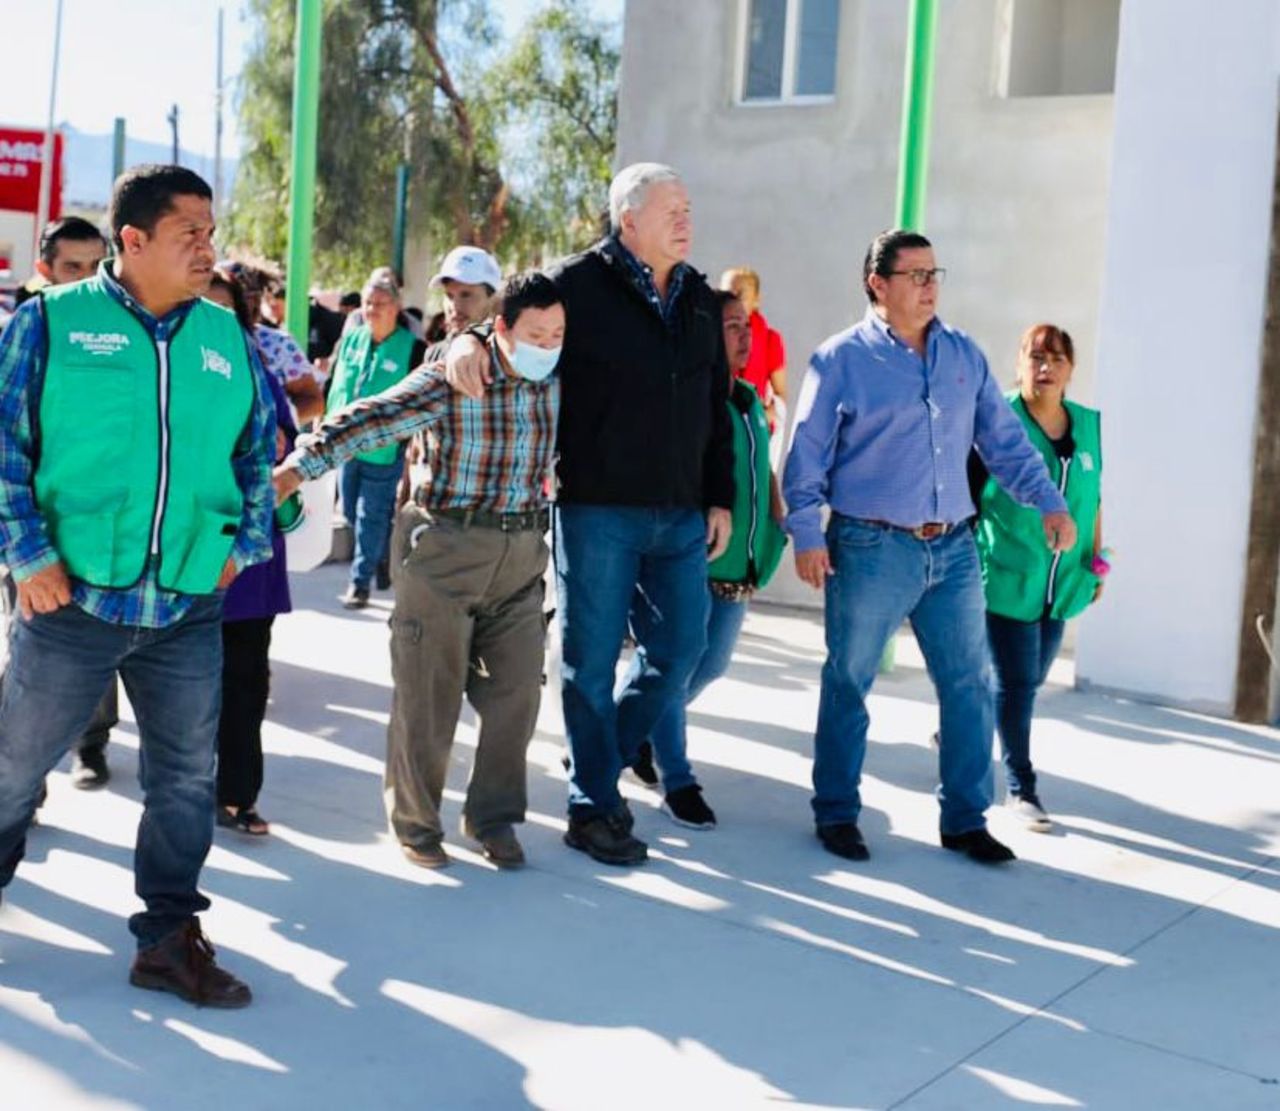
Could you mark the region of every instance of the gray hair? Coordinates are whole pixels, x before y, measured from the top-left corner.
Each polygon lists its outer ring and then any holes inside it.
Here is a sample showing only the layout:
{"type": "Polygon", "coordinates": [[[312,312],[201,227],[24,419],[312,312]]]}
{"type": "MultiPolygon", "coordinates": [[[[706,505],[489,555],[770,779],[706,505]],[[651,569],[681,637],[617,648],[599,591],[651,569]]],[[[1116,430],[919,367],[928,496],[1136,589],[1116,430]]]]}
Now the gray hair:
{"type": "Polygon", "coordinates": [[[654,162],[640,162],[625,166],[612,180],[609,191],[610,230],[617,232],[621,227],[621,219],[624,212],[642,207],[649,189],[654,185],[664,182],[681,182],[680,175],[670,166],[654,162]]]}

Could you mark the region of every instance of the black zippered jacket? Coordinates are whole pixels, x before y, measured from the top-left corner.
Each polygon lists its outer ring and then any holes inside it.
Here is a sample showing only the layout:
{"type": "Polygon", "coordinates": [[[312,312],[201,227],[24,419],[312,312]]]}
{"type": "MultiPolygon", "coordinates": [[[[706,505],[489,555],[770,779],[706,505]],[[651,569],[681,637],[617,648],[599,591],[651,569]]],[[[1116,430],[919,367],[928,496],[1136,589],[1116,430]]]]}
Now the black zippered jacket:
{"type": "Polygon", "coordinates": [[[558,500],[568,504],[678,508],[732,507],[734,494],[732,432],[727,405],[729,378],[723,340],[721,309],[702,274],[687,272],[670,329],[632,281],[626,266],[598,245],[569,259],[551,273],[565,302],[567,326],[559,368],[562,384],[558,437],[558,500]]]}

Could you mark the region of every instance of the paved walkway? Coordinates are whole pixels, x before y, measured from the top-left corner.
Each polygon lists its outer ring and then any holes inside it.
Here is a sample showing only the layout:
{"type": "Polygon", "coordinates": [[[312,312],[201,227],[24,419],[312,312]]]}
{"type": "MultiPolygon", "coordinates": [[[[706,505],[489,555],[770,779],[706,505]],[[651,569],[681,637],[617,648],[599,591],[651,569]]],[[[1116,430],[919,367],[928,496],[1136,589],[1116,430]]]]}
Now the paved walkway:
{"type": "MultiPolygon", "coordinates": [[[[731,673],[692,708],[691,751],[722,828],[702,834],[670,825],[647,790],[626,787],[654,859],[640,870],[609,870],[561,846],[563,796],[558,711],[550,698],[531,755],[530,868],[499,874],[454,837],[455,867],[436,875],[406,865],[384,832],[379,785],[389,687],[384,603],[356,615],[337,608],[342,568],[294,577],[298,612],[278,622],[263,811],[275,824],[271,838],[254,842],[220,830],[203,879],[215,905],[204,921],[224,961],[251,981],[258,999],[247,1012],[210,1012],[128,987],[131,842],[139,811],[134,727],[124,722],[110,748],[116,777],[107,792],[79,794],[58,774],[28,857],[0,910],[0,1107],[549,1109],[954,1108],[1280,1108],[1280,734],[1056,687],[1044,696],[1035,752],[1056,833],[1022,833],[1002,811],[991,822],[1023,858],[1009,869],[985,870],[936,847],[932,698],[909,641],[874,697],[864,824],[874,858],[850,867],[819,851],[808,822],[809,760],[822,629],[813,615],[761,608],[750,617],[731,673]]],[[[475,734],[469,715],[459,734],[446,814],[454,825],[475,734]]]]}

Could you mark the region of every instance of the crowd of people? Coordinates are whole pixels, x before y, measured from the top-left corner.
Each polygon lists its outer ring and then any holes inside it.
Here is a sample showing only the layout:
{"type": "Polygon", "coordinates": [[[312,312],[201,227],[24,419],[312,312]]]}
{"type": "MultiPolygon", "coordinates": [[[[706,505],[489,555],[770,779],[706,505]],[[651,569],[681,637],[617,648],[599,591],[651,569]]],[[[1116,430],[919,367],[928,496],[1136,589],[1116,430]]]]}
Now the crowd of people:
{"type": "Polygon", "coordinates": [[[137,718],[144,806],[137,839],[134,984],[214,1007],[245,1006],[251,989],[218,964],[197,917],[208,905],[197,884],[216,824],[252,837],[270,832],[259,810],[272,622],[290,608],[285,539],[301,484],[336,468],[355,553],[343,605],[355,609],[390,586],[391,702],[385,777],[388,821],[407,861],[429,869],[449,866],[440,802],[463,699],[476,710],[480,728],[460,828],[499,869],[522,866],[528,746],[540,711],[549,613],[559,622],[568,801],[565,844],[607,865],[641,865],[648,856],[618,782],[625,769],[662,792],[662,809],[684,828],[713,829],[717,820],[688,757],[685,706],[729,667],[751,598],[772,579],[790,542],[799,579],[823,593],[827,652],[817,705],[812,808],[819,845],[848,861],[870,856],[858,824],[870,691],[885,645],[909,619],[938,693],[940,844],[987,865],[1015,858],[988,830],[994,735],[999,734],[1014,810],[1033,831],[1051,827],[1029,754],[1034,699],[1061,644],[1065,624],[1099,596],[1110,561],[1101,541],[1099,414],[1066,398],[1075,356],[1070,334],[1054,324],[1034,324],[1021,340],[1015,389],[1004,394],[978,345],[936,315],[942,270],[926,237],[903,229],[877,235],[863,261],[866,316],[818,347],[803,378],[786,453],[786,353],[760,310],[760,277],[747,266],[726,271],[715,290],[691,264],[693,220],[688,188],[670,166],[641,162],[622,169],[609,187],[609,230],[597,244],[550,269],[506,275],[490,253],[465,244],[447,253],[432,280],[444,310],[424,331],[391,268],[376,268],[336,322],[314,312],[305,352],[283,331],[282,276],[259,260],[218,260],[209,185],[181,166],[138,166],[115,182],[108,245],[93,224],[59,221],[41,241],[42,287],[0,333],[0,557],[8,568],[9,656],[0,687],[0,891],[14,877],[50,771],[73,748],[76,785],[102,785],[118,675],[137,718]]]}

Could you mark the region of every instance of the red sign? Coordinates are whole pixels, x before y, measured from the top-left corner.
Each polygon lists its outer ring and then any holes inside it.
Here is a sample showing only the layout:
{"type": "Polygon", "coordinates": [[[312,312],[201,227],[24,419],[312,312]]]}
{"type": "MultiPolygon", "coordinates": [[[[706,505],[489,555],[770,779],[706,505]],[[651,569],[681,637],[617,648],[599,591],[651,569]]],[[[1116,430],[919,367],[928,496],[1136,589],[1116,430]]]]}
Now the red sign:
{"type": "MultiPolygon", "coordinates": [[[[0,128],[0,210],[5,210],[37,214],[45,135],[44,131],[8,128],[0,128]]],[[[62,199],[63,153],[63,135],[55,130],[49,219],[55,219],[60,215],[62,199]]]]}

